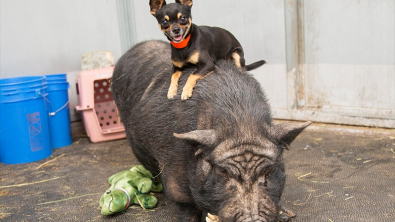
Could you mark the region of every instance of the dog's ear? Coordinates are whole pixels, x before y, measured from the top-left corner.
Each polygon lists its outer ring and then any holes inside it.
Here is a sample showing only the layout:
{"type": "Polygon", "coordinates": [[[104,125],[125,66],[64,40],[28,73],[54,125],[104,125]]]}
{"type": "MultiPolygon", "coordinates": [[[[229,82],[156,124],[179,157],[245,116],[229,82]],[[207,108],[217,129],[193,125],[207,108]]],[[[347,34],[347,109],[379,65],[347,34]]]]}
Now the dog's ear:
{"type": "Polygon", "coordinates": [[[190,8],[192,7],[193,3],[193,1],[191,0],[176,0],[176,3],[182,4],[190,8]]]}
{"type": "Polygon", "coordinates": [[[161,9],[162,6],[166,5],[166,1],[164,0],[150,0],[149,4],[150,6],[150,11],[153,16],[156,16],[157,11],[161,9]]]}

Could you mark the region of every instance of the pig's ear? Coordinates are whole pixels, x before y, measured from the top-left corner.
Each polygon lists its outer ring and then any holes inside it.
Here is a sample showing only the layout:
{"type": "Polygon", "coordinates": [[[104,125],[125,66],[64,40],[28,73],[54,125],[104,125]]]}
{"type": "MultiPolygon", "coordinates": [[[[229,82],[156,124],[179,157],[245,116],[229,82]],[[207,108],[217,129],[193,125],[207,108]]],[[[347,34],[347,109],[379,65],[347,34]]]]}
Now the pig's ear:
{"type": "Polygon", "coordinates": [[[188,140],[196,141],[197,142],[207,146],[215,146],[217,141],[217,136],[215,131],[211,129],[209,130],[197,130],[186,133],[180,134],[174,133],[173,135],[177,138],[188,140]]]}
{"type": "Polygon", "coordinates": [[[277,141],[285,143],[288,145],[308,126],[309,126],[311,122],[309,120],[308,122],[300,123],[283,123],[277,124],[272,127],[271,133],[274,138],[276,138],[277,141]]]}

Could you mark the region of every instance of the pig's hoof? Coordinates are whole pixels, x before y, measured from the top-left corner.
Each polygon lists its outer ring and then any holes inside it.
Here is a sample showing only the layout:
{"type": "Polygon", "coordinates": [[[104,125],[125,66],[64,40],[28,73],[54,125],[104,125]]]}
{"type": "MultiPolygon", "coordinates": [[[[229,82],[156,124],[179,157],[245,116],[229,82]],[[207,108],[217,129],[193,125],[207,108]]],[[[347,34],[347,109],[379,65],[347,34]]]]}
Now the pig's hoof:
{"type": "Polygon", "coordinates": [[[292,218],[296,217],[296,214],[289,210],[283,207],[281,207],[281,211],[280,209],[277,220],[279,222],[289,222],[293,219],[292,218]]]}
{"type": "Polygon", "coordinates": [[[194,87],[189,87],[185,86],[183,89],[183,91],[181,97],[182,100],[186,100],[190,98],[192,96],[193,88],[194,87]]]}
{"type": "Polygon", "coordinates": [[[167,98],[169,99],[173,99],[177,94],[177,86],[173,87],[175,86],[170,86],[169,90],[168,91],[167,98]]]}
{"type": "Polygon", "coordinates": [[[289,216],[281,212],[280,213],[278,216],[277,221],[280,222],[289,222],[291,219],[289,216]]]}
{"type": "Polygon", "coordinates": [[[206,222],[219,222],[219,218],[216,216],[209,213],[208,213],[206,218],[206,222]]]}

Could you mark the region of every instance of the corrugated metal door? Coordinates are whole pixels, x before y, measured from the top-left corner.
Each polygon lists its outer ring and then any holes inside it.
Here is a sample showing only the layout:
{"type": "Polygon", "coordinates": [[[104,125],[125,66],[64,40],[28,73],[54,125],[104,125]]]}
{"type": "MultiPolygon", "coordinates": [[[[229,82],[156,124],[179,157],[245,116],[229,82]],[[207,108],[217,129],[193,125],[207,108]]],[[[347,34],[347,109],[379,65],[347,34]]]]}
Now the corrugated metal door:
{"type": "Polygon", "coordinates": [[[368,0],[301,0],[297,1],[286,1],[288,9],[286,13],[288,40],[287,51],[290,58],[287,62],[289,71],[288,78],[292,82],[288,86],[295,94],[293,98],[294,102],[286,111],[278,111],[276,115],[281,117],[335,123],[386,127],[395,128],[395,1],[391,0],[372,1],[368,0]]]}

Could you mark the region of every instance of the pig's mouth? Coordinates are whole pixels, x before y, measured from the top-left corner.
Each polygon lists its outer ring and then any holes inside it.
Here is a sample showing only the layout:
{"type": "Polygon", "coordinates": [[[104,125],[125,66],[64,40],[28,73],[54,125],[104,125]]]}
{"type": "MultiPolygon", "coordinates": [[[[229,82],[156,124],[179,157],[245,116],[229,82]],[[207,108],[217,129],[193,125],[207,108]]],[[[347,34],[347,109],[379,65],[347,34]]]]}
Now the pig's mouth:
{"type": "MultiPolygon", "coordinates": [[[[285,208],[282,208],[282,209],[279,213],[276,221],[287,222],[289,221],[296,216],[296,214],[289,210],[285,208]]],[[[219,217],[208,213],[206,217],[206,222],[220,222],[219,217]]]]}

